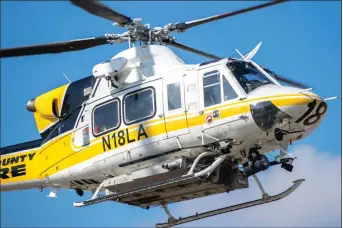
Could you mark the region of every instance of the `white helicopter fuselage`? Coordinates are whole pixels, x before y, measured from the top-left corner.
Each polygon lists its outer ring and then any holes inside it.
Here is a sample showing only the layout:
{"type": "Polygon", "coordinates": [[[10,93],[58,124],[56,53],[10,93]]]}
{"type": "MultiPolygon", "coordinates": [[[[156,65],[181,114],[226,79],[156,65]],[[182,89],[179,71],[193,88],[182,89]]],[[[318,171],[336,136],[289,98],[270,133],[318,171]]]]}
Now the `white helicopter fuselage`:
{"type": "Polygon", "coordinates": [[[89,1],[71,0],[73,4],[94,15],[109,20],[117,26],[127,29],[123,34],[105,34],[101,36],[42,45],[0,49],[1,58],[57,53],[81,50],[101,45],[128,42],[130,48],[116,55],[108,61],[94,65],[92,75],[73,82],[63,85],[29,100],[26,107],[33,115],[41,138],[0,148],[0,191],[51,188],[48,197],[55,197],[59,189],[74,189],[78,196],[83,196],[85,191],[92,191],[91,199],[73,202],[73,207],[84,207],[107,201],[121,203],[146,209],[161,205],[168,217],[168,222],[156,223],[156,227],[170,227],[217,215],[273,202],[286,197],[298,188],[304,179],[295,180],[287,190],[275,195],[267,194],[256,174],[266,170],[271,166],[279,165],[287,171],[292,172],[295,158],[288,151],[289,145],[310,135],[320,124],[327,114],[327,101],[338,97],[323,99],[301,84],[280,76],[252,61],[262,43],[258,44],[253,50],[244,56],[236,49],[241,58],[222,58],[179,43],[169,34],[184,32],[196,26],[285,2],[281,0],[273,1],[239,10],[195,20],[168,24],[162,27],[151,28],[149,24],[143,24],[140,18],[132,19],[109,8],[96,0],[89,1]],[[253,177],[262,194],[263,198],[176,219],[172,216],[166,205],[197,198],[249,188],[249,177],[253,177]],[[197,64],[186,64],[165,44],[216,60],[197,64]],[[267,154],[275,149],[281,152],[270,162],[267,154]],[[278,81],[299,87],[282,86],[278,81]],[[144,46],[130,47],[139,43],[144,46]]]}
{"type": "MultiPolygon", "coordinates": [[[[307,136],[319,125],[326,113],[326,105],[322,99],[312,92],[298,88],[282,86],[271,76],[250,60],[245,62],[258,70],[269,83],[258,87],[247,93],[228,66],[229,58],[196,65],[187,65],[167,47],[154,45],[129,48],[112,58],[126,58],[125,66],[116,76],[115,86],[105,77],[98,77],[89,99],[83,104],[75,125],[73,129],[53,137],[48,137],[37,151],[41,163],[49,163],[36,179],[17,183],[1,184],[2,191],[30,188],[54,187],[61,188],[77,188],[93,190],[104,180],[115,177],[119,180],[130,179],[135,182],[132,174],[149,167],[157,167],[184,156],[194,158],[211,148],[230,146],[229,159],[241,163],[248,161],[248,149],[256,147],[261,154],[265,154],[275,149],[286,148],[289,144],[307,136]],[[277,140],[274,133],[275,128],[294,133],[284,135],[282,140],[277,140]],[[56,159],[46,159],[45,153],[54,150],[60,158],[56,159]],[[107,127],[97,126],[107,120],[107,127]]],[[[149,184],[149,179],[145,179],[145,184],[149,184]]]]}

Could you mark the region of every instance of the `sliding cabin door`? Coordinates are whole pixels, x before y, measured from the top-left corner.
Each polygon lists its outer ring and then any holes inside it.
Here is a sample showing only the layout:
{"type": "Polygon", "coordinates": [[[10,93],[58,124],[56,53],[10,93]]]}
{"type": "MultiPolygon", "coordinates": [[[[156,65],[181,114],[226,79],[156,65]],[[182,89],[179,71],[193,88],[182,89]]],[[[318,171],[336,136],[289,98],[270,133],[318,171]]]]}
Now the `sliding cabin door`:
{"type": "Polygon", "coordinates": [[[163,88],[164,94],[163,98],[165,117],[165,122],[166,130],[168,138],[176,137],[182,135],[189,133],[186,116],[185,97],[183,75],[179,73],[174,75],[169,75],[163,78],[163,88]]]}

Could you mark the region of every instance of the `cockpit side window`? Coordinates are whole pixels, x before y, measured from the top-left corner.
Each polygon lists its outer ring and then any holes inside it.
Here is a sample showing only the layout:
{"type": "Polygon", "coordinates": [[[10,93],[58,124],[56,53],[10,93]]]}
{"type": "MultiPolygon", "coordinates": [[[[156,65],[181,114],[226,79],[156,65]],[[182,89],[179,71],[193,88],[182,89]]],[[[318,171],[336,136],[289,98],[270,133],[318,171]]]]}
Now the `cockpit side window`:
{"type": "Polygon", "coordinates": [[[237,94],[229,83],[227,79],[223,76],[222,75],[223,85],[223,89],[224,101],[230,100],[238,97],[238,95],[237,94]]]}
{"type": "Polygon", "coordinates": [[[236,62],[231,62],[227,65],[238,82],[247,94],[260,87],[269,84],[273,84],[271,80],[269,79],[261,72],[255,67],[251,64],[243,61],[234,61],[236,62]]]}
{"type": "Polygon", "coordinates": [[[100,105],[94,108],[93,115],[93,135],[98,136],[107,132],[111,130],[114,130],[118,128],[120,124],[120,112],[119,107],[120,109],[119,100],[115,99],[100,105]]]}

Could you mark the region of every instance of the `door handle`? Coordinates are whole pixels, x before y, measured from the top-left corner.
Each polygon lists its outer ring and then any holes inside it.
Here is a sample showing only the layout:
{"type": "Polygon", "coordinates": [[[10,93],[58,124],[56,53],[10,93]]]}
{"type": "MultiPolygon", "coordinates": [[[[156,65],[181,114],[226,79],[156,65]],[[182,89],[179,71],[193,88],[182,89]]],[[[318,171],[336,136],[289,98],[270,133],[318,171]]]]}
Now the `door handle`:
{"type": "Polygon", "coordinates": [[[160,114],[159,117],[162,118],[164,117],[164,114],[160,114]]]}

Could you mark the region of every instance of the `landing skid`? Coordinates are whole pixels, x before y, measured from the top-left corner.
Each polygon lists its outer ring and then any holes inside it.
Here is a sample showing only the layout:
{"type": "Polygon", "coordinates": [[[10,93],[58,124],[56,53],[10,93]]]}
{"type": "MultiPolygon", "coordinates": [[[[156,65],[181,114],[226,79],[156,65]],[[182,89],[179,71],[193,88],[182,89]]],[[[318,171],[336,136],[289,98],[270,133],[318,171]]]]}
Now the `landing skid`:
{"type": "Polygon", "coordinates": [[[217,215],[234,211],[259,205],[268,203],[279,200],[286,197],[287,196],[297,189],[304,180],[305,179],[301,179],[294,181],[292,186],[283,192],[279,194],[272,196],[267,195],[261,187],[259,181],[257,181],[258,184],[261,190],[263,195],[261,199],[256,200],[247,202],[240,204],[230,206],[198,214],[198,213],[192,216],[176,219],[172,217],[170,213],[167,213],[169,218],[168,222],[156,224],[156,227],[169,227],[186,223],[206,218],[217,215]]]}

